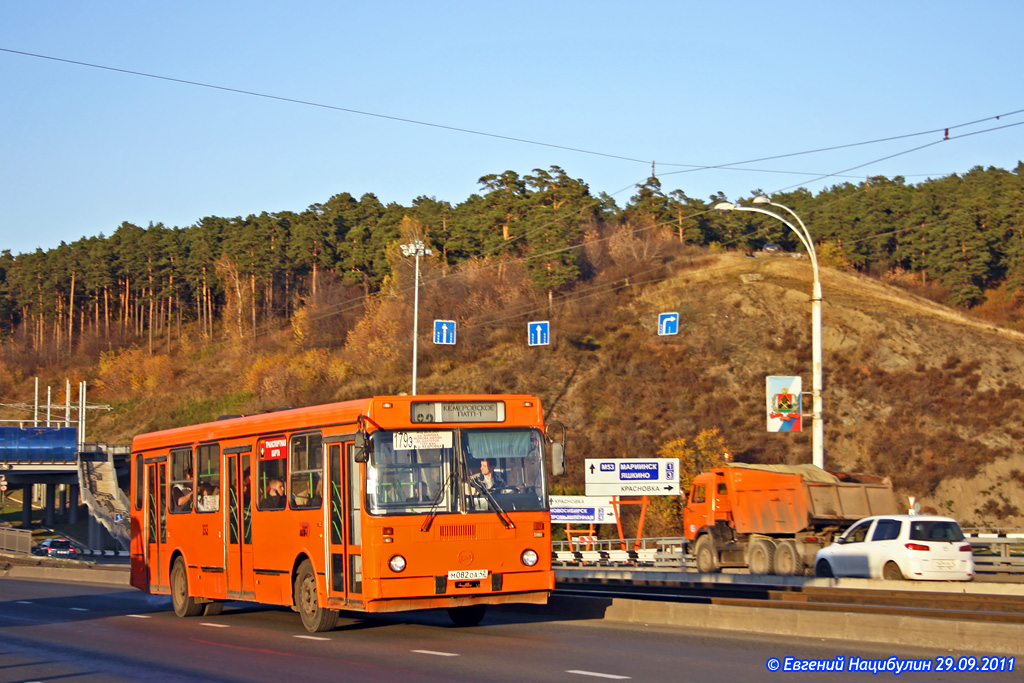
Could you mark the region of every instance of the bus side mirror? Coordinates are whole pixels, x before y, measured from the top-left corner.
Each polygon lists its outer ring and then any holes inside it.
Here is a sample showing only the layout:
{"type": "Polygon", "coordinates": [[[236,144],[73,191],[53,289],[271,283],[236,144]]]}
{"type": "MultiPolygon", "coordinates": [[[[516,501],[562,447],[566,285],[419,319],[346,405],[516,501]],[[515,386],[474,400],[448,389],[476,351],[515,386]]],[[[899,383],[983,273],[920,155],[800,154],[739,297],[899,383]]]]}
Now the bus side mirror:
{"type": "Polygon", "coordinates": [[[368,461],[367,442],[366,434],[361,431],[356,433],[354,444],[354,454],[353,458],[356,463],[365,463],[368,461]]]}
{"type": "Polygon", "coordinates": [[[551,468],[553,476],[562,476],[565,472],[565,460],[564,445],[559,442],[553,442],[551,445],[551,468]]]}

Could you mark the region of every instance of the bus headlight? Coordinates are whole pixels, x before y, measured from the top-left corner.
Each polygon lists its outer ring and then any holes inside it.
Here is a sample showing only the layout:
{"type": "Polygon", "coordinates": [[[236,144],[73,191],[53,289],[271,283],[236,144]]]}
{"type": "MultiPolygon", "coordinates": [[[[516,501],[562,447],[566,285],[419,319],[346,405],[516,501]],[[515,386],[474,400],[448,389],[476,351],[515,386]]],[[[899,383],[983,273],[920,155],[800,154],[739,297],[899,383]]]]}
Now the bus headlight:
{"type": "Polygon", "coordinates": [[[396,573],[401,573],[406,568],[407,564],[406,559],[400,555],[393,555],[389,561],[389,568],[396,573]]]}
{"type": "Polygon", "coordinates": [[[527,549],[522,552],[521,557],[521,561],[525,566],[530,567],[534,566],[538,561],[538,555],[535,551],[531,549],[527,549]]]}

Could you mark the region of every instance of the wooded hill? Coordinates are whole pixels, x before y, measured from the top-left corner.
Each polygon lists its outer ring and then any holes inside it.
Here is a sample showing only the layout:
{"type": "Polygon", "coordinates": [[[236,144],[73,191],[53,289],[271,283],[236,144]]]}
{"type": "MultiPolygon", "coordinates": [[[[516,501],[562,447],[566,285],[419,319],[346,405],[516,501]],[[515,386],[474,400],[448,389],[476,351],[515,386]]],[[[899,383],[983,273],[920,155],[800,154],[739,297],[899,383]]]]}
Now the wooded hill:
{"type": "MultiPolygon", "coordinates": [[[[89,438],[126,442],[137,432],[237,414],[410,389],[413,266],[398,245],[422,238],[435,252],[421,261],[419,391],[524,391],[540,395],[550,416],[570,426],[570,474],[556,484],[565,491],[581,488],[583,457],[651,456],[667,443],[717,431],[736,460],[752,462],[807,462],[811,436],[766,434],[764,427],[764,375],[802,374],[809,385],[809,266],[783,224],[754,214],[709,212],[709,205],[676,192],[665,196],[653,177],[620,209],[606,197],[592,198],[586,185],[556,168],[521,177],[512,172],[481,178],[483,192],[456,206],[421,197],[407,207],[341,194],[300,214],[280,213],[229,219],[209,217],[188,228],[120,226],[111,236],[86,239],[46,252],[3,258],[1,387],[23,400],[31,396],[31,376],[62,387],[64,377],[89,380],[92,398],[116,408],[91,423],[89,438]],[[432,346],[428,321],[448,318],[459,323],[457,347],[432,346]],[[526,322],[551,319],[552,346],[527,348],[526,322]],[[680,311],[680,336],[657,337],[657,313],[680,311]],[[777,257],[748,258],[767,242],[783,245],[777,257]]],[[[967,524],[1024,526],[1024,456],[1020,445],[1024,400],[1018,298],[1024,263],[1022,165],[1013,173],[991,168],[911,186],[897,179],[836,186],[815,196],[802,192],[771,197],[797,211],[813,233],[824,264],[826,465],[890,475],[902,493],[920,496],[933,509],[956,514],[967,524]]],[[[657,522],[669,533],[673,519],[657,522]]]]}

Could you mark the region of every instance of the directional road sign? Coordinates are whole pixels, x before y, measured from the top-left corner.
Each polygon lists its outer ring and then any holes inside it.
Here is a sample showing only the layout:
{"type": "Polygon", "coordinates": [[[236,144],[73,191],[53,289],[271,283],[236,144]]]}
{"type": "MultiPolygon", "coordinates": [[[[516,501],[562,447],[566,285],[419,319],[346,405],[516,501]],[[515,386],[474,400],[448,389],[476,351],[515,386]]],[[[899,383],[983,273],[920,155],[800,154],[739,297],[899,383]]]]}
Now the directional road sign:
{"type": "Polygon", "coordinates": [[[585,459],[585,473],[586,495],[591,496],[609,495],[620,496],[663,495],[679,495],[679,458],[652,458],[650,459],[585,459]]]}
{"type": "Polygon", "coordinates": [[[528,324],[528,338],[529,346],[549,345],[549,321],[533,321],[528,324]]]}
{"type": "Polygon", "coordinates": [[[659,336],[672,335],[678,334],[678,324],[679,316],[678,312],[666,312],[660,314],[659,317],[658,332],[659,336]]]}
{"type": "Polygon", "coordinates": [[[435,320],[434,325],[433,340],[435,344],[444,345],[456,345],[456,322],[451,320],[435,320]]]}
{"type": "Polygon", "coordinates": [[[552,523],[577,524],[612,524],[616,523],[615,509],[609,496],[549,496],[549,501],[552,523]]]}

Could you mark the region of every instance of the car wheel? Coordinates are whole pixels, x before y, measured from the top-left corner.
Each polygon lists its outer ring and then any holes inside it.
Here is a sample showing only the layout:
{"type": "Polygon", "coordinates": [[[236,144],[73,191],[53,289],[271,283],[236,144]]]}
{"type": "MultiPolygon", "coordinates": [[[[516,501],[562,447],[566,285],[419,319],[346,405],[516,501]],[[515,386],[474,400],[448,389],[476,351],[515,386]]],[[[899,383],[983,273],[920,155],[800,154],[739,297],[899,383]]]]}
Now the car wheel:
{"type": "Polygon", "coordinates": [[[830,564],[825,560],[820,560],[815,567],[815,576],[822,578],[833,578],[834,574],[830,564]]]}
{"type": "Polygon", "coordinates": [[[905,578],[898,565],[894,561],[889,561],[884,566],[882,572],[882,578],[886,580],[901,581],[905,578]]]}

